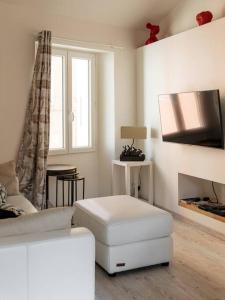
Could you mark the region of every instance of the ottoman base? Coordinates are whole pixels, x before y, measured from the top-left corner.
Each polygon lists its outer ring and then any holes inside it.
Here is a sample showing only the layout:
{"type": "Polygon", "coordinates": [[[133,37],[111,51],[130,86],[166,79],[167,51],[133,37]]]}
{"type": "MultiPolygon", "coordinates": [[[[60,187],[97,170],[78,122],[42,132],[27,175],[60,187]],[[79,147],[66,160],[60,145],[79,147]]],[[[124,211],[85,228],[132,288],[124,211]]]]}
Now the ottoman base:
{"type": "Polygon", "coordinates": [[[159,264],[167,264],[171,261],[173,252],[173,245],[172,238],[169,236],[163,238],[155,239],[127,244],[114,246],[108,246],[96,240],[96,262],[104,269],[110,274],[112,274],[128,270],[159,264]]]}

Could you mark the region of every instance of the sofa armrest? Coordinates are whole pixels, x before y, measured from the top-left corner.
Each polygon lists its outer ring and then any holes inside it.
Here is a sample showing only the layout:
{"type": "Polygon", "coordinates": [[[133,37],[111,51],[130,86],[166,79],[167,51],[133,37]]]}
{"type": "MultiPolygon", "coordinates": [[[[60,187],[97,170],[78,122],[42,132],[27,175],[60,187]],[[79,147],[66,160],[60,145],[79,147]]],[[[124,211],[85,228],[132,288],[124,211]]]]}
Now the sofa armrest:
{"type": "Polygon", "coordinates": [[[9,300],[19,299],[28,300],[45,300],[50,299],[59,300],[63,299],[94,300],[95,280],[95,244],[94,237],[90,231],[84,228],[75,228],[70,230],[55,231],[23,236],[6,238],[0,240],[0,299],[9,300]]]}

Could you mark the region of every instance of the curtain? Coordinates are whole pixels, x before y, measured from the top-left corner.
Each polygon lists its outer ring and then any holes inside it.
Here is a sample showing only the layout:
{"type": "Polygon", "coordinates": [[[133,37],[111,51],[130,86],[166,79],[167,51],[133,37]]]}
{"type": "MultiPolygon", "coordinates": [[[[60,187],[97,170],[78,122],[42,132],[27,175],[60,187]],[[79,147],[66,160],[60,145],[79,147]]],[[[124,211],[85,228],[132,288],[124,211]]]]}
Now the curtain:
{"type": "Polygon", "coordinates": [[[24,128],[17,159],[17,165],[16,169],[20,185],[20,192],[38,208],[41,208],[44,200],[45,192],[45,183],[47,160],[49,147],[50,105],[51,64],[51,31],[41,31],[38,36],[38,47],[35,62],[32,83],[26,114],[24,128]]]}

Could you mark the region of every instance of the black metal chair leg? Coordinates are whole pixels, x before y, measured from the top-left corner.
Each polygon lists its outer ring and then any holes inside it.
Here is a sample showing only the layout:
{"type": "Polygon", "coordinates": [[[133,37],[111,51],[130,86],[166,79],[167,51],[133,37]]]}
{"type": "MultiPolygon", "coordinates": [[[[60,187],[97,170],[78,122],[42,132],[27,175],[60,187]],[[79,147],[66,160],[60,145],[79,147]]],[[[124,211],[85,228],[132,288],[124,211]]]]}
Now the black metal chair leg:
{"type": "Polygon", "coordinates": [[[49,195],[49,177],[50,176],[46,175],[46,203],[45,208],[48,209],[48,205],[49,195]]]}
{"type": "Polygon", "coordinates": [[[72,180],[71,185],[71,197],[70,206],[72,206],[74,199],[74,184],[72,180]]]}
{"type": "Polygon", "coordinates": [[[77,181],[75,181],[75,201],[79,200],[77,198],[77,181]]]}
{"type": "Polygon", "coordinates": [[[58,179],[56,176],[56,208],[58,205],[58,179]]]}
{"type": "Polygon", "coordinates": [[[85,178],[83,178],[83,199],[85,199],[85,178]]]}
{"type": "Polygon", "coordinates": [[[70,181],[68,181],[68,205],[69,207],[70,195],[70,181]]]}
{"type": "Polygon", "coordinates": [[[62,182],[62,186],[63,192],[62,190],[63,198],[63,208],[64,206],[64,179],[62,182]]]}

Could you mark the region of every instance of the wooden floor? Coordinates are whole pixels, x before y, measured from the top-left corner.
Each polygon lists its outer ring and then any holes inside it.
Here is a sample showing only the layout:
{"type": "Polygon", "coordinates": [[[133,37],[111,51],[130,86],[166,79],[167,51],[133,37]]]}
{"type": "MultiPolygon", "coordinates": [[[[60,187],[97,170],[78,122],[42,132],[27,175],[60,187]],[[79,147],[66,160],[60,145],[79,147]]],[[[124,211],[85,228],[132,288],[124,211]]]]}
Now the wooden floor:
{"type": "Polygon", "coordinates": [[[107,276],[105,272],[97,266],[96,269],[96,300],[166,300],[170,299],[183,300],[225,300],[225,238],[218,234],[211,233],[200,226],[185,220],[182,220],[177,217],[175,218],[174,239],[174,257],[173,261],[169,267],[153,267],[122,273],[112,278],[107,276]]]}

